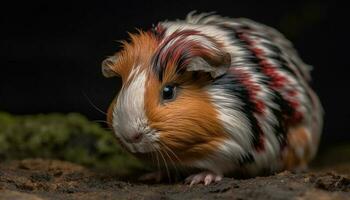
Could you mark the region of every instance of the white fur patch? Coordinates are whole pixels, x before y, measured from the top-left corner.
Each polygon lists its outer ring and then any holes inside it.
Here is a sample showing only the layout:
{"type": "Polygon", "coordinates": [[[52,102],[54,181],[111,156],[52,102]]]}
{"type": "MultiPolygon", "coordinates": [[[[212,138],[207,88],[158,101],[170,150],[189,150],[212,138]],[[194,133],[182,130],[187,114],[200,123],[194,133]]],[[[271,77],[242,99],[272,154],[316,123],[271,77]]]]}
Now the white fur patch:
{"type": "Polygon", "coordinates": [[[218,145],[218,150],[214,154],[210,155],[205,159],[199,160],[192,163],[191,166],[194,167],[209,170],[221,175],[230,172],[239,166],[238,164],[238,160],[242,154],[244,154],[245,150],[238,144],[234,141],[233,140],[229,140],[224,142],[219,146],[218,145]]]}
{"type": "Polygon", "coordinates": [[[251,143],[251,139],[253,134],[250,130],[250,126],[245,114],[237,110],[242,106],[242,102],[239,101],[238,98],[231,94],[229,94],[223,89],[214,86],[210,86],[208,89],[208,93],[210,94],[213,104],[216,108],[218,112],[219,119],[221,122],[225,130],[230,136],[234,141],[247,151],[251,149],[252,147],[251,143]],[[235,105],[236,109],[232,106],[235,105]]]}
{"type": "Polygon", "coordinates": [[[135,153],[138,152],[144,153],[154,151],[152,144],[158,138],[155,131],[151,129],[148,125],[148,120],[144,108],[144,101],[146,77],[146,72],[144,71],[139,72],[137,66],[135,70],[131,74],[135,77],[126,88],[123,87],[120,92],[114,109],[113,116],[113,126],[116,135],[130,151],[135,153]],[[130,137],[130,135],[135,133],[139,133],[143,134],[142,142],[137,143],[127,143],[126,138],[130,137]]]}

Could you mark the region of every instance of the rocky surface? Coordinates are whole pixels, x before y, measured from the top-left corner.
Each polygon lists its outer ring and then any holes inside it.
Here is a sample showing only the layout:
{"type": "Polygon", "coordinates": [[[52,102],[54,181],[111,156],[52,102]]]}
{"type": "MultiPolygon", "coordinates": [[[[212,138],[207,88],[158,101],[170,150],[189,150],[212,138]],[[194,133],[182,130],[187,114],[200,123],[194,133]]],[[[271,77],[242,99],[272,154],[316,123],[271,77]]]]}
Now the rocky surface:
{"type": "Polygon", "coordinates": [[[271,176],[237,180],[232,178],[224,178],[221,182],[207,186],[199,185],[190,187],[181,182],[173,183],[147,184],[122,178],[106,172],[98,172],[87,169],[81,166],[67,162],[53,160],[29,159],[30,160],[10,161],[11,162],[0,163],[0,199],[38,200],[43,199],[158,199],[322,199],[350,199],[350,165],[345,164],[306,173],[296,174],[288,172],[284,172],[271,176]]]}

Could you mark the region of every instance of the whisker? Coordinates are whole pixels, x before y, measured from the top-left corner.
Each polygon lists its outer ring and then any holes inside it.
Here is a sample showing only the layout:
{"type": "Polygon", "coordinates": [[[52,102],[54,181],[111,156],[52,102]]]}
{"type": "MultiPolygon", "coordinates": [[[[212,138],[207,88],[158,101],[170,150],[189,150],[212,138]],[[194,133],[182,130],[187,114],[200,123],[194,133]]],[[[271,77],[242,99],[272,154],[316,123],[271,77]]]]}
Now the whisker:
{"type": "Polygon", "coordinates": [[[149,153],[151,154],[152,164],[156,165],[154,153],[155,153],[155,149],[153,145],[150,143],[151,148],[154,149],[149,153]]]}
{"type": "Polygon", "coordinates": [[[165,147],[168,151],[169,152],[174,156],[177,160],[178,161],[182,164],[183,164],[182,160],[180,160],[180,158],[172,151],[174,150],[172,150],[164,143],[160,141],[159,141],[163,147],[165,147]]]}
{"type": "MultiPolygon", "coordinates": [[[[185,173],[189,173],[188,169],[184,167],[181,167],[182,164],[182,166],[186,166],[185,165],[182,160],[178,157],[174,151],[165,144],[166,143],[161,142],[163,147],[167,149],[169,153],[170,152],[181,165],[176,165],[178,166],[175,168],[181,170],[179,171],[184,171],[185,173]]],[[[178,172],[177,170],[176,172],[178,172]]]]}
{"type": "Polygon", "coordinates": [[[107,115],[107,113],[103,111],[94,104],[84,91],[82,91],[83,94],[88,101],[92,107],[101,113],[105,115],[107,115]]]}
{"type": "Polygon", "coordinates": [[[178,169],[175,163],[169,154],[166,147],[163,145],[164,149],[164,152],[165,154],[169,159],[173,166],[175,170],[176,175],[178,175],[179,174],[178,169]]]}
{"type": "Polygon", "coordinates": [[[173,162],[173,161],[172,157],[167,153],[170,152],[176,157],[174,158],[178,158],[176,156],[168,146],[164,143],[160,141],[159,142],[162,147],[164,147],[164,152],[168,155],[169,159],[173,162]]]}
{"type": "Polygon", "coordinates": [[[154,149],[157,161],[157,168],[159,172],[160,170],[160,160],[159,160],[157,148],[152,144],[152,148],[154,149]]]}
{"type": "Polygon", "coordinates": [[[164,162],[166,168],[168,179],[169,177],[169,182],[171,182],[171,179],[169,170],[168,165],[165,158],[164,157],[161,151],[158,151],[160,154],[164,162]]]}
{"type": "Polygon", "coordinates": [[[111,126],[113,125],[107,121],[103,120],[94,120],[91,122],[103,123],[108,125],[111,126]]]}

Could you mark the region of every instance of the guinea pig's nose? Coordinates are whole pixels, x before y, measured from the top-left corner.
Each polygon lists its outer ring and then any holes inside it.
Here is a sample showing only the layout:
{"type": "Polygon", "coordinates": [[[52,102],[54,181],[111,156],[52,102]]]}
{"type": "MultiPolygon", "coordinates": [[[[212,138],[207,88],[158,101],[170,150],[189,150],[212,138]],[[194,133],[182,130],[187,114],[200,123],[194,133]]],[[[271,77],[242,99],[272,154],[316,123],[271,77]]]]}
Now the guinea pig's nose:
{"type": "Polygon", "coordinates": [[[143,136],[143,134],[138,132],[134,133],[133,133],[129,135],[130,136],[126,138],[127,141],[131,143],[136,143],[140,142],[143,136]]]}

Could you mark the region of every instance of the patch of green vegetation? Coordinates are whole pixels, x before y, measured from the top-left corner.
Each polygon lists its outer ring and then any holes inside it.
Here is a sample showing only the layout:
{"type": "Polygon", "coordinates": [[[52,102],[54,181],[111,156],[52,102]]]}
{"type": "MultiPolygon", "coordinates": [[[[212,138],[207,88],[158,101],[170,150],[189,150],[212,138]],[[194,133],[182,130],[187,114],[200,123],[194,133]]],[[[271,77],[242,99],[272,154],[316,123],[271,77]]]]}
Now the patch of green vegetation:
{"type": "Polygon", "coordinates": [[[109,169],[119,174],[124,175],[142,167],[141,163],[135,158],[120,148],[112,133],[99,126],[99,124],[88,121],[85,117],[77,113],[65,114],[45,114],[21,116],[14,116],[0,111],[0,160],[20,159],[29,158],[44,158],[65,160],[91,167],[99,169],[109,169]]]}

